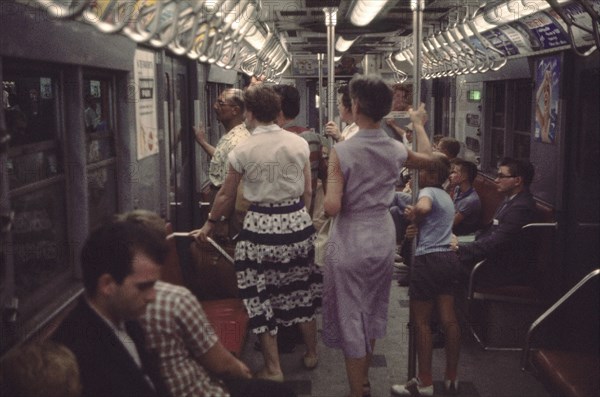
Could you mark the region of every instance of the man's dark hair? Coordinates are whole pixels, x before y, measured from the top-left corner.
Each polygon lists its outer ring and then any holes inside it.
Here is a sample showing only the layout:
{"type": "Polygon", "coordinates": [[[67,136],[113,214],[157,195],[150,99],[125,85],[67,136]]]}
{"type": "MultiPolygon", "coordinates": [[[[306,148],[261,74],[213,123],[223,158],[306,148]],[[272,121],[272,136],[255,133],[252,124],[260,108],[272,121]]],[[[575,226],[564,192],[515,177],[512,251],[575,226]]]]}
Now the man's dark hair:
{"type": "Polygon", "coordinates": [[[346,109],[351,110],[352,105],[349,91],[349,87],[348,84],[344,84],[338,88],[337,93],[341,95],[341,100],[342,104],[346,109]]]}
{"type": "Polygon", "coordinates": [[[528,161],[507,157],[500,160],[499,166],[506,166],[510,171],[511,176],[517,177],[521,177],[525,186],[529,187],[534,177],[535,171],[532,163],[528,161]]]}
{"type": "Polygon", "coordinates": [[[298,90],[294,86],[290,85],[276,85],[272,87],[276,93],[280,96],[281,100],[281,110],[286,119],[290,119],[291,120],[296,118],[300,112],[300,95],[298,90]]]}
{"type": "Polygon", "coordinates": [[[455,138],[449,137],[444,137],[440,139],[438,145],[438,149],[446,154],[451,158],[456,158],[460,151],[460,143],[455,138]]]}
{"type": "Polygon", "coordinates": [[[460,166],[462,172],[466,173],[468,179],[470,184],[473,184],[478,173],[477,167],[476,164],[470,161],[455,158],[456,161],[450,161],[454,164],[460,166]]]}
{"type": "Polygon", "coordinates": [[[251,112],[258,121],[265,123],[274,121],[281,110],[280,96],[270,87],[263,84],[248,87],[244,92],[244,100],[246,105],[246,109],[251,112]]]}
{"type": "Polygon", "coordinates": [[[93,231],[87,239],[81,253],[81,262],[84,287],[89,296],[95,296],[99,278],[104,274],[109,274],[119,285],[132,271],[132,262],[136,253],[142,253],[161,266],[167,256],[168,248],[164,235],[142,223],[125,221],[116,216],[93,231]]]}
{"type": "Polygon", "coordinates": [[[350,96],[358,105],[358,111],[362,114],[370,118],[375,122],[379,122],[382,118],[390,112],[392,103],[393,94],[391,89],[387,83],[380,77],[373,75],[358,75],[351,80],[349,84],[350,96]]]}
{"type": "Polygon", "coordinates": [[[433,173],[437,176],[437,185],[442,186],[444,182],[448,179],[450,166],[450,160],[444,155],[440,153],[434,152],[431,160],[429,164],[426,168],[427,171],[433,173]]]}

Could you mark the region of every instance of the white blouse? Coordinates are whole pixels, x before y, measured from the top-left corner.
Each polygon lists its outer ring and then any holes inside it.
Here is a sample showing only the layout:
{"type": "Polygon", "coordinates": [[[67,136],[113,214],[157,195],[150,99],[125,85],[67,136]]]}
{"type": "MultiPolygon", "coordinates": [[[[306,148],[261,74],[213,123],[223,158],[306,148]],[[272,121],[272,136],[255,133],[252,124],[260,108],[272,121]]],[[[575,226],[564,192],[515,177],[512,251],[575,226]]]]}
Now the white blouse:
{"type": "Polygon", "coordinates": [[[231,151],[228,156],[229,162],[236,171],[243,174],[243,185],[244,197],[251,202],[260,203],[273,203],[302,196],[304,192],[305,180],[303,172],[304,168],[309,162],[309,147],[306,140],[294,133],[285,130],[274,124],[266,126],[257,126],[252,133],[251,137],[242,142],[231,151]]]}

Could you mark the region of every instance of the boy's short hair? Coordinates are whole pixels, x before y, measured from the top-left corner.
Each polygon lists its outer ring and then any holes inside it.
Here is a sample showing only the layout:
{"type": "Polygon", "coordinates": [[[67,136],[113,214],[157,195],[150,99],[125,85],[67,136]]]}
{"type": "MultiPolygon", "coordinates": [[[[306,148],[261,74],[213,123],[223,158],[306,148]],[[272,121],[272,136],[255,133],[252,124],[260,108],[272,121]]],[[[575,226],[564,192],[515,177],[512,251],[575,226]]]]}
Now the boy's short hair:
{"type": "Polygon", "coordinates": [[[466,173],[468,179],[470,184],[473,184],[478,173],[478,170],[476,164],[470,161],[465,160],[455,158],[457,159],[453,159],[452,163],[460,167],[461,171],[462,172],[466,173]]]}
{"type": "Polygon", "coordinates": [[[295,119],[300,112],[300,96],[299,92],[295,86],[289,85],[274,85],[272,87],[276,93],[280,96],[281,100],[281,110],[286,119],[295,119]]]}
{"type": "Polygon", "coordinates": [[[440,139],[438,146],[438,150],[447,154],[450,158],[454,158],[458,156],[461,147],[459,142],[455,139],[451,137],[444,137],[440,139]]]}
{"type": "Polygon", "coordinates": [[[450,167],[450,160],[444,155],[440,153],[433,153],[431,162],[427,168],[426,166],[426,171],[433,173],[437,175],[437,184],[441,186],[448,179],[450,167]]]}

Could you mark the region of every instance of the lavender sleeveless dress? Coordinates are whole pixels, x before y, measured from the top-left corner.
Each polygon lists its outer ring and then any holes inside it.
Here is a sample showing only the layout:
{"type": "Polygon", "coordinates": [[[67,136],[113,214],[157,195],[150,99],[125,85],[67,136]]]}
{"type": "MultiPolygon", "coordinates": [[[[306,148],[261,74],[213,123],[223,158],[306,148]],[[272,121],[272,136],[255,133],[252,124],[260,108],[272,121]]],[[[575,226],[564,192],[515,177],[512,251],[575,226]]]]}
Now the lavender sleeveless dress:
{"type": "Polygon", "coordinates": [[[369,340],[385,337],[395,244],[395,227],[389,211],[399,173],[407,157],[407,151],[404,145],[390,138],[384,131],[380,130],[361,130],[352,138],[335,145],[345,182],[342,207],[333,224],[325,260],[323,292],[323,324],[322,337],[325,345],[343,350],[345,356],[356,358],[365,356],[370,350],[369,340]]]}

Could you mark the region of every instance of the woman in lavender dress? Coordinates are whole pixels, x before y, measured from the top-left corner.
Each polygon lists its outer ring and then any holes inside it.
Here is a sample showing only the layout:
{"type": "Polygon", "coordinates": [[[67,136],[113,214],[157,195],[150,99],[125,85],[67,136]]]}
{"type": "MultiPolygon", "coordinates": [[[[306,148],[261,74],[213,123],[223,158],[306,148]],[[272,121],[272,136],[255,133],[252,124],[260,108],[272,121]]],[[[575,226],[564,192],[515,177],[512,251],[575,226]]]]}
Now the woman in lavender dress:
{"type": "Polygon", "coordinates": [[[391,138],[380,128],[381,119],[390,111],[392,100],[391,88],[380,78],[375,76],[356,76],[350,83],[350,93],[355,122],[361,128],[353,138],[336,144],[332,150],[329,163],[328,185],[324,205],[326,215],[335,216],[325,260],[323,294],[323,341],[327,346],[343,350],[352,397],[369,396],[368,370],[376,340],[385,336],[395,245],[395,227],[389,211],[399,173],[407,161],[413,166],[422,167],[429,163],[431,146],[423,128],[424,108],[411,113],[422,153],[415,153],[391,138]]]}

